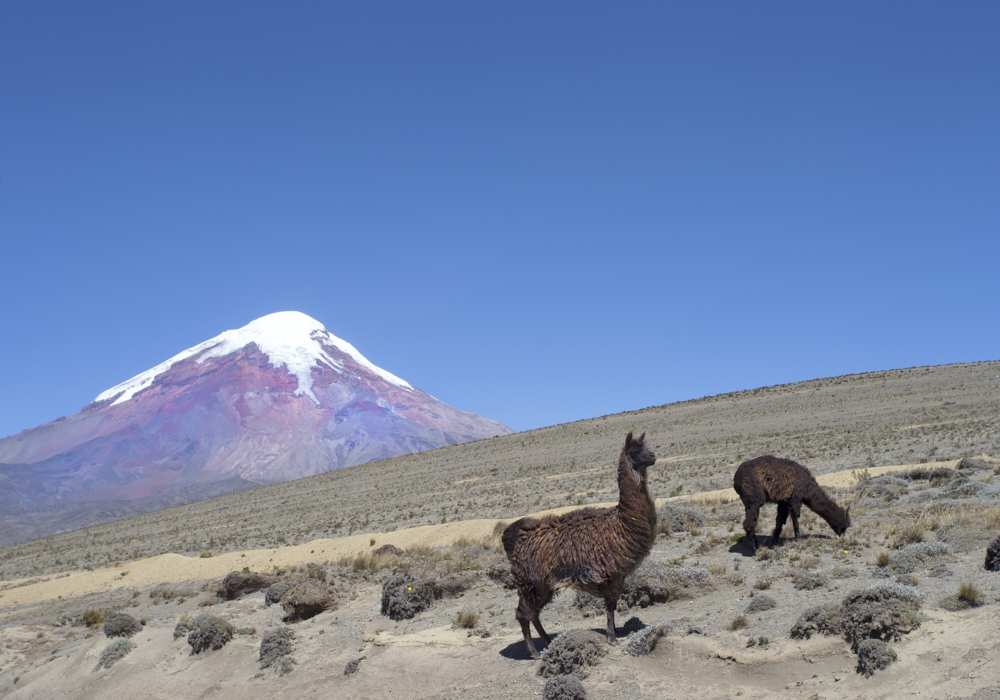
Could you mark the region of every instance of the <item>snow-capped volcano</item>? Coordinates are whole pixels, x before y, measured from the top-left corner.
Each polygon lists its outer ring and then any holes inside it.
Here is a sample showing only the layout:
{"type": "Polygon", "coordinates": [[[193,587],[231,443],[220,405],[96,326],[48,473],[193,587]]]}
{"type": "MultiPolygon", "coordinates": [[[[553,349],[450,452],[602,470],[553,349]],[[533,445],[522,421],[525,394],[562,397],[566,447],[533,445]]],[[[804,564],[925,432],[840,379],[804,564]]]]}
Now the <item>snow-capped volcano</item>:
{"type": "Polygon", "coordinates": [[[327,331],[321,323],[298,311],[271,314],[205,341],[105,391],[79,413],[0,440],[0,525],[0,544],[136,512],[142,512],[258,485],[291,479],[375,460],[510,433],[501,423],[455,409],[368,361],[354,346],[327,331]]]}
{"type": "Polygon", "coordinates": [[[294,393],[307,395],[320,404],[312,389],[312,368],[326,366],[344,374],[344,363],[330,355],[326,348],[332,348],[349,357],[358,365],[378,375],[390,383],[409,389],[413,389],[407,382],[372,364],[349,343],[329,333],[321,323],[303,313],[290,311],[274,313],[260,318],[239,329],[226,331],[218,336],[186,350],[164,362],[102,393],[95,398],[95,403],[113,399],[113,405],[130,400],[134,394],[150,386],[157,377],[179,362],[194,357],[199,364],[211,358],[223,357],[254,343],[276,367],[284,366],[288,372],[298,378],[298,388],[294,393]]]}

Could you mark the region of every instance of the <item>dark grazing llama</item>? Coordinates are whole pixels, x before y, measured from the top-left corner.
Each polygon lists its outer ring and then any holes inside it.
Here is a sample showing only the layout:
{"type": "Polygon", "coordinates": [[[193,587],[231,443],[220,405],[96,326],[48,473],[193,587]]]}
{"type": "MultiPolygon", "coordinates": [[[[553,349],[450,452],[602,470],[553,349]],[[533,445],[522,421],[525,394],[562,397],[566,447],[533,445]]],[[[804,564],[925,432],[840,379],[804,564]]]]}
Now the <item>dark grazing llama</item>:
{"type": "Polygon", "coordinates": [[[558,589],[572,588],[604,599],[607,615],[607,635],[609,643],[616,644],[614,614],[626,579],[650,552],[654,541],[657,518],[654,502],[647,489],[647,468],[655,463],[656,457],[644,444],[645,433],[634,440],[631,431],[626,437],[618,463],[619,504],[611,509],[583,508],[562,515],[519,519],[504,530],[502,540],[519,594],[519,601],[515,615],[521,626],[528,652],[535,658],[540,657],[531,640],[530,623],[547,643],[551,640],[540,623],[539,614],[558,589]]]}
{"type": "Polygon", "coordinates": [[[777,503],[776,527],[772,534],[772,545],[777,543],[782,529],[790,513],[796,540],[800,535],[798,520],[803,503],[828,523],[838,536],[842,535],[850,525],[849,508],[845,510],[828,497],[807,468],[793,461],[768,455],[743,462],[737,469],[734,476],[734,488],[744,504],[746,514],[743,525],[751,551],[756,552],[758,545],[756,532],[759,510],[765,503],[777,503]]]}

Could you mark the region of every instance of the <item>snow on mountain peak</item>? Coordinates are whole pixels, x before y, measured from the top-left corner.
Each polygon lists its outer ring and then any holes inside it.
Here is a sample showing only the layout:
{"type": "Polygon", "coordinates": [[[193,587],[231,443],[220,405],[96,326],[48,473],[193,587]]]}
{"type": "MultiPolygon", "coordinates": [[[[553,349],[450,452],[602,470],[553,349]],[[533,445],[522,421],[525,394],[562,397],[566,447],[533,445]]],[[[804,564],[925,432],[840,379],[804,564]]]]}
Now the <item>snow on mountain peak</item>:
{"type": "Polygon", "coordinates": [[[349,343],[329,333],[321,323],[301,312],[288,311],[269,314],[253,321],[242,328],[226,331],[214,338],[181,352],[168,360],[100,394],[94,402],[104,401],[118,396],[112,405],[130,400],[135,394],[151,385],[155,378],[177,363],[197,355],[199,364],[210,358],[223,357],[239,350],[251,343],[255,343],[261,352],[265,353],[274,366],[283,366],[299,380],[295,395],[306,394],[319,405],[319,401],[312,390],[312,368],[322,364],[344,373],[343,363],[328,353],[326,347],[334,348],[391,384],[407,389],[413,389],[408,383],[371,363],[349,343]]]}

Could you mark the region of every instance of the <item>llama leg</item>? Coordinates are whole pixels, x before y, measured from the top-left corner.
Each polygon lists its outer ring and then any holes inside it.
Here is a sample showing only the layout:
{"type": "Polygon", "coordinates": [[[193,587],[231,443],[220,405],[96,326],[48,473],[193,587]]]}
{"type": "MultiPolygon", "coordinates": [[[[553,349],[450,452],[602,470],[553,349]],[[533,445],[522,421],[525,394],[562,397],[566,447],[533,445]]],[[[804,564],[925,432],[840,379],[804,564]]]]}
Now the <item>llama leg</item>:
{"type": "Polygon", "coordinates": [[[541,624],[539,617],[536,616],[532,622],[540,636],[548,645],[551,641],[550,636],[546,633],[541,624]]]}
{"type": "Polygon", "coordinates": [[[743,525],[752,554],[756,552],[758,544],[756,536],[756,529],[759,510],[759,506],[751,504],[745,504],[746,515],[743,525]]]}
{"type": "Polygon", "coordinates": [[[535,648],[532,642],[530,624],[531,620],[537,618],[537,613],[533,611],[532,607],[528,601],[528,596],[523,592],[519,590],[519,601],[518,606],[515,612],[515,617],[520,624],[528,653],[532,658],[539,659],[540,655],[535,648]]]}
{"type": "Polygon", "coordinates": [[[617,644],[615,628],[615,612],[617,605],[617,598],[605,598],[607,621],[607,635],[609,643],[613,645],[617,644]]]}
{"type": "Polygon", "coordinates": [[[799,503],[793,502],[790,507],[791,517],[796,541],[800,538],[799,522],[798,521],[801,509],[801,504],[799,503]]]}
{"type": "Polygon", "coordinates": [[[546,644],[550,643],[550,638],[543,628],[540,621],[540,610],[551,601],[553,596],[553,590],[546,585],[538,594],[534,609],[535,613],[532,622],[539,634],[546,644]]]}
{"type": "Polygon", "coordinates": [[[530,656],[535,659],[539,659],[540,655],[535,648],[532,641],[531,636],[530,624],[528,620],[522,620],[524,619],[518,621],[520,623],[527,650],[530,656]]]}
{"type": "Polygon", "coordinates": [[[781,532],[787,520],[790,510],[789,504],[779,503],[777,509],[777,515],[776,524],[772,536],[772,547],[777,546],[779,542],[781,532]]]}

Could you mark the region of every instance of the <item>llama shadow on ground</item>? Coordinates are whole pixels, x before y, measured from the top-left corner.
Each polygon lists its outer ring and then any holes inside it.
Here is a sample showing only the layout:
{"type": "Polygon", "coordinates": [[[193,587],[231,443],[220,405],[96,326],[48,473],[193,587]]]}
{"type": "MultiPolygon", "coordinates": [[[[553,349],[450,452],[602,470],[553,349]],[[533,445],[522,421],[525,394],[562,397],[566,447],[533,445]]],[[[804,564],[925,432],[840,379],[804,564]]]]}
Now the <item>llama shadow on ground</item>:
{"type": "MultiPolygon", "coordinates": [[[[754,557],[755,553],[751,549],[746,538],[742,538],[731,546],[728,551],[734,554],[740,554],[745,557],[754,557]]],[[[758,536],[758,550],[772,547],[772,538],[769,536],[758,536]]]]}
{"type": "MultiPolygon", "coordinates": [[[[781,537],[775,542],[770,535],[758,535],[758,550],[770,548],[780,548],[791,542],[796,542],[795,538],[781,537]]],[[[745,557],[752,557],[756,555],[751,550],[745,537],[731,546],[728,551],[734,554],[740,554],[745,557]]],[[[820,534],[801,534],[797,541],[800,542],[806,542],[812,539],[828,539],[829,536],[820,534]]]]}
{"type": "MultiPolygon", "coordinates": [[[[532,661],[534,660],[528,652],[523,638],[500,649],[500,655],[508,659],[516,661],[532,661]]],[[[533,637],[532,641],[537,651],[541,652],[549,646],[540,638],[533,637]]]]}
{"type": "MultiPolygon", "coordinates": [[[[532,661],[533,659],[527,651],[525,643],[522,639],[507,646],[500,650],[500,655],[508,659],[518,661],[532,661]]],[[[644,628],[648,626],[637,617],[631,617],[622,625],[616,627],[616,637],[620,642],[631,633],[644,628]]],[[[543,652],[548,646],[544,641],[534,636],[532,640],[537,651],[543,652]]],[[[604,639],[606,634],[606,627],[590,627],[590,631],[604,639]]],[[[551,635],[553,640],[559,637],[559,633],[551,635]]]]}
{"type": "MultiPolygon", "coordinates": [[[[647,625],[637,617],[631,617],[622,626],[616,626],[615,633],[618,640],[625,638],[633,632],[644,629],[647,625]]],[[[590,629],[602,637],[606,637],[606,627],[595,627],[590,629]]]]}

